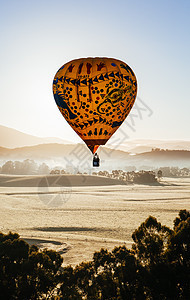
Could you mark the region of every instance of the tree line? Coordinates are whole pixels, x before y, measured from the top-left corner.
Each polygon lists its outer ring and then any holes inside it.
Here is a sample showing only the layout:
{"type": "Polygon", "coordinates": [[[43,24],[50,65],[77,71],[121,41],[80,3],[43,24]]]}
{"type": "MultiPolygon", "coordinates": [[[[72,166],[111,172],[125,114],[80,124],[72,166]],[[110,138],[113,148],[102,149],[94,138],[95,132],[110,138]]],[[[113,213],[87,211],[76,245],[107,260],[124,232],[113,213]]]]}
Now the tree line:
{"type": "Polygon", "coordinates": [[[50,172],[50,170],[47,164],[43,163],[42,162],[39,166],[34,160],[28,159],[27,159],[23,161],[6,161],[0,168],[0,172],[1,174],[24,175],[43,174],[49,174],[50,172]]]}
{"type": "Polygon", "coordinates": [[[142,170],[137,172],[138,171],[128,171],[128,172],[121,170],[112,170],[111,174],[107,171],[105,171],[93,172],[92,175],[107,176],[105,177],[113,178],[129,182],[134,183],[140,184],[143,183],[155,183],[157,182],[157,178],[155,172],[151,171],[146,171],[142,170]]]}
{"type": "MultiPolygon", "coordinates": [[[[185,168],[173,167],[162,167],[149,171],[145,170],[137,171],[135,167],[132,166],[128,169],[132,169],[130,171],[118,170],[113,170],[109,172],[105,170],[103,171],[93,172],[92,175],[96,175],[109,177],[126,181],[130,181],[136,183],[142,183],[147,182],[151,183],[156,182],[159,177],[159,174],[162,174],[161,177],[190,177],[190,168],[184,167],[185,168]]],[[[46,175],[50,174],[51,175],[57,175],[68,174],[72,173],[67,170],[67,169],[60,166],[55,167],[51,168],[45,163],[37,164],[34,160],[30,159],[26,159],[23,161],[6,161],[0,168],[0,174],[25,175],[33,175],[37,174],[46,175]]],[[[75,173],[80,174],[88,174],[85,172],[81,173],[76,171],[75,173]]]]}
{"type": "Polygon", "coordinates": [[[165,177],[190,177],[190,168],[184,167],[185,168],[173,167],[161,167],[158,169],[153,170],[156,172],[160,171],[162,172],[162,176],[165,177]]]}
{"type": "Polygon", "coordinates": [[[91,261],[87,262],[82,262],[78,265],[74,267],[70,266],[62,267],[63,258],[58,252],[46,249],[41,250],[34,246],[29,246],[25,241],[21,239],[17,233],[0,234],[0,291],[1,299],[39,299],[80,300],[84,299],[93,300],[99,299],[103,300],[152,299],[190,299],[190,213],[186,210],[181,210],[175,219],[173,229],[163,225],[154,217],[150,216],[132,233],[133,244],[131,249],[126,248],[126,246],[115,247],[112,252],[105,249],[95,252],[91,261]]]}

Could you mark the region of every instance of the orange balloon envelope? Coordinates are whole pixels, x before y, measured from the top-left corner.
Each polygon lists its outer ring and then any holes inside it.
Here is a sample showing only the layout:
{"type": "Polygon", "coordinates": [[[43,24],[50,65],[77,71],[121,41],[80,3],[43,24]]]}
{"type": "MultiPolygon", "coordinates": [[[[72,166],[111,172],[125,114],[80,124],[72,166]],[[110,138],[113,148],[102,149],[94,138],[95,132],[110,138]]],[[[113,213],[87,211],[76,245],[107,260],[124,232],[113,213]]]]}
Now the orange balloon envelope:
{"type": "Polygon", "coordinates": [[[58,107],[63,116],[75,131],[87,145],[94,154],[98,147],[105,144],[123,122],[129,113],[134,103],[137,92],[137,83],[136,78],[131,68],[125,63],[119,60],[111,58],[103,58],[83,58],[73,60],[65,64],[59,69],[54,78],[53,85],[53,91],[55,100],[58,107]]]}

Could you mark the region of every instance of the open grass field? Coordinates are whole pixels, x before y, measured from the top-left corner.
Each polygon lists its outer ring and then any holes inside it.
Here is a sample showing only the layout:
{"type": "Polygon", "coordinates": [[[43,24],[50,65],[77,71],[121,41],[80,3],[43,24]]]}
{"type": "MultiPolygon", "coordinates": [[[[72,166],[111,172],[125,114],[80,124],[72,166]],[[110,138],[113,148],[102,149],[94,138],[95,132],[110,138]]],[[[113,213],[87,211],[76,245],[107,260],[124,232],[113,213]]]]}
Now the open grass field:
{"type": "Polygon", "coordinates": [[[59,176],[52,177],[51,182],[46,178],[42,176],[0,176],[0,231],[6,233],[9,231],[17,232],[30,243],[34,243],[42,247],[47,247],[60,251],[64,258],[64,265],[70,264],[74,265],[84,260],[91,260],[94,251],[98,250],[102,247],[112,249],[117,245],[125,244],[130,247],[132,242],[131,233],[150,215],[155,216],[160,222],[171,227],[173,226],[173,221],[180,209],[186,209],[190,210],[190,178],[164,178],[160,185],[126,185],[108,178],[100,177],[92,178],[92,176],[65,176],[64,179],[59,176]]]}

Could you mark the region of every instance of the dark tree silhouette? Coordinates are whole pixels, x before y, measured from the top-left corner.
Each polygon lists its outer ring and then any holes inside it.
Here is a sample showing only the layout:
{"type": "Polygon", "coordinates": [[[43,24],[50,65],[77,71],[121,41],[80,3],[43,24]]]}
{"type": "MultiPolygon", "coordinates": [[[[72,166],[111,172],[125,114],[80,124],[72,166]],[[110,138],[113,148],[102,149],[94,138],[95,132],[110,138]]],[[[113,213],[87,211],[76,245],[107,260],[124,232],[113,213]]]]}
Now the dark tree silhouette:
{"type": "Polygon", "coordinates": [[[101,300],[152,299],[161,300],[190,299],[190,213],[185,210],[181,210],[178,217],[174,221],[174,226],[173,230],[163,225],[155,218],[151,216],[144,221],[134,232],[132,236],[134,242],[132,249],[128,249],[124,246],[116,247],[110,252],[106,249],[102,249],[94,253],[93,260],[89,262],[83,262],[75,267],[69,266],[60,268],[63,260],[57,252],[45,249],[40,251],[36,246],[30,246],[24,241],[20,239],[18,234],[0,234],[0,291],[1,299],[43,299],[72,300],[101,300]]]}
{"type": "Polygon", "coordinates": [[[163,177],[162,170],[158,170],[157,175],[158,179],[161,179],[163,177]]]}
{"type": "Polygon", "coordinates": [[[57,285],[59,281],[60,274],[59,270],[63,260],[59,253],[54,251],[45,249],[46,250],[41,251],[35,246],[29,246],[24,240],[20,239],[18,234],[14,234],[10,232],[9,234],[5,235],[1,233],[0,236],[0,291],[1,299],[38,299],[44,296],[50,295],[57,285]]]}

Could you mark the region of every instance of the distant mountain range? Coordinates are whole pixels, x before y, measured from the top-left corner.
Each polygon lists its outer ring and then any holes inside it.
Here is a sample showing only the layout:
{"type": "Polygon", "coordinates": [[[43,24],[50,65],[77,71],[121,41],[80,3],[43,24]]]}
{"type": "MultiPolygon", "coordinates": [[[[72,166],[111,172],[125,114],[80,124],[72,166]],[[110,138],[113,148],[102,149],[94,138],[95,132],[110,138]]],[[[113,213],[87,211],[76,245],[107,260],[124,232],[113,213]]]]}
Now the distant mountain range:
{"type": "MultiPolygon", "coordinates": [[[[0,162],[1,166],[6,160],[17,160],[32,159],[38,162],[45,162],[51,166],[59,165],[64,167],[67,166],[88,168],[92,162],[92,155],[85,144],[72,144],[63,140],[55,138],[40,138],[25,134],[16,130],[8,128],[4,126],[0,126],[0,162]]],[[[104,169],[124,168],[126,169],[134,166],[138,169],[149,169],[152,167],[177,166],[182,167],[190,167],[190,141],[172,141],[166,142],[162,141],[140,140],[135,141],[129,141],[128,143],[117,146],[113,145],[107,145],[99,148],[98,152],[101,159],[101,168],[104,169]],[[158,150],[152,151],[152,148],[156,148],[169,149],[167,150],[158,150]]]]}
{"type": "Polygon", "coordinates": [[[26,134],[17,130],[0,125],[0,145],[1,147],[12,148],[28,146],[32,146],[34,145],[51,143],[68,144],[72,144],[72,142],[68,142],[68,141],[57,138],[51,137],[45,138],[37,137],[32,135],[26,134]]]}
{"type": "MultiPolygon", "coordinates": [[[[0,147],[0,160],[1,164],[8,160],[17,160],[32,159],[39,163],[44,162],[51,166],[59,165],[63,167],[69,166],[72,167],[77,167],[88,168],[92,162],[92,155],[84,144],[62,145],[64,144],[44,144],[42,145],[30,146],[11,149],[0,147]]],[[[113,169],[129,169],[133,166],[139,169],[150,169],[155,167],[174,166],[190,168],[190,151],[184,150],[164,150],[141,153],[134,155],[124,151],[118,150],[113,150],[109,148],[103,147],[98,150],[101,160],[101,168],[106,170],[113,169]]]]}
{"type": "MultiPolygon", "coordinates": [[[[23,147],[28,146],[32,146],[42,144],[56,143],[61,144],[76,144],[59,138],[51,137],[46,138],[38,137],[21,132],[17,130],[0,125],[0,147],[11,148],[23,147]]],[[[152,148],[158,148],[172,150],[190,150],[190,141],[175,141],[153,140],[128,140],[124,143],[115,145],[108,142],[106,146],[108,148],[129,152],[135,154],[139,153],[148,152],[152,150],[152,148]]]]}
{"type": "Polygon", "coordinates": [[[154,148],[158,148],[166,150],[166,149],[171,150],[189,150],[190,152],[190,141],[174,140],[168,140],[170,141],[162,140],[130,140],[118,145],[109,145],[109,143],[108,141],[107,147],[119,149],[125,151],[132,153],[141,153],[150,151],[154,148]]]}

